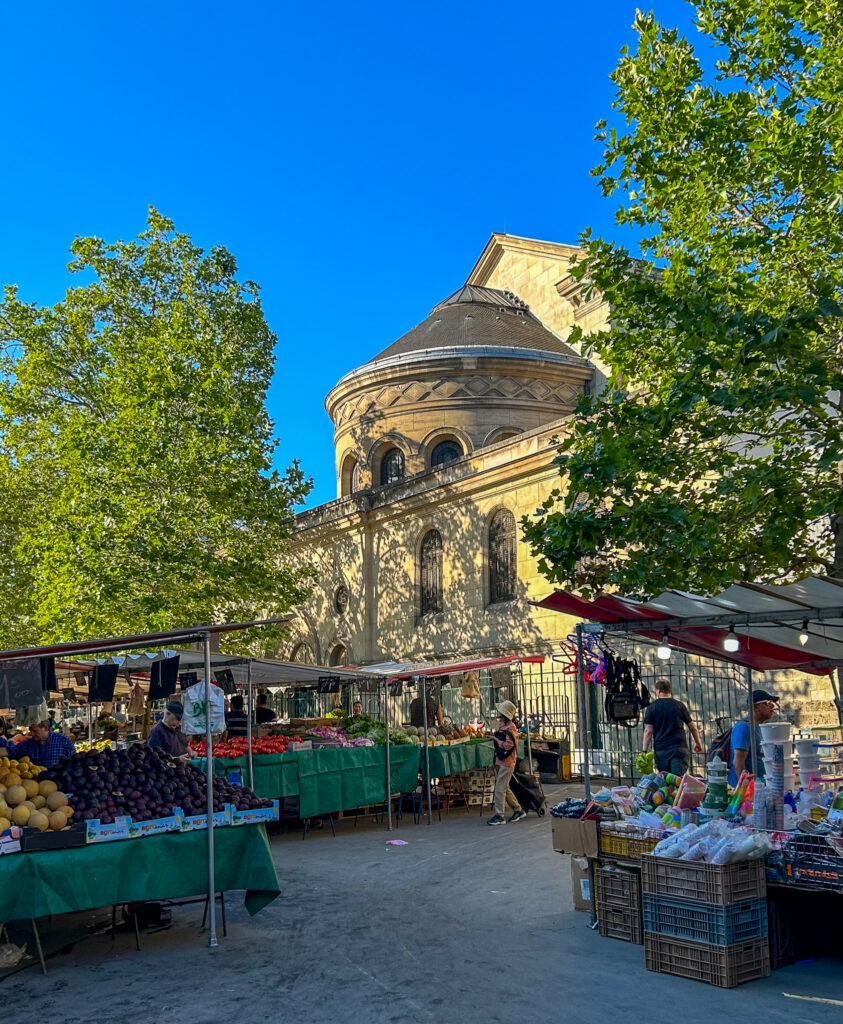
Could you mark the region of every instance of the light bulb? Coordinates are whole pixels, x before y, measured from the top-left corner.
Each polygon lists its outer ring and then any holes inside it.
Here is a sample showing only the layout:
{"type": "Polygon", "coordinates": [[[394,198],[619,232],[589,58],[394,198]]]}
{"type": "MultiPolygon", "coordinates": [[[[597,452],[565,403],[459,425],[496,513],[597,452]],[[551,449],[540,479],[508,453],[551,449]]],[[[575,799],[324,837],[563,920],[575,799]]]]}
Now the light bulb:
{"type": "Polygon", "coordinates": [[[737,652],[740,648],[740,641],[733,628],[732,628],[724,639],[723,644],[724,650],[731,653],[737,652]]]}
{"type": "Polygon", "coordinates": [[[663,634],[662,642],[657,649],[657,657],[661,660],[669,660],[671,656],[671,649],[669,643],[669,638],[666,630],[663,634]]]}
{"type": "Polygon", "coordinates": [[[809,635],[807,631],[808,625],[807,620],[802,623],[802,629],[799,635],[799,641],[802,646],[806,645],[809,639],[809,635]]]}

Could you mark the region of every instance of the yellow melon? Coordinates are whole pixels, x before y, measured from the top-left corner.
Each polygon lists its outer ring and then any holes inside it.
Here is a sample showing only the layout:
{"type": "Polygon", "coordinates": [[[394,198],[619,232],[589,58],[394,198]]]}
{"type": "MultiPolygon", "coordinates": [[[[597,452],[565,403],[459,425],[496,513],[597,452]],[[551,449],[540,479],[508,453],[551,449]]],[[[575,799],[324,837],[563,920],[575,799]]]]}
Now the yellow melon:
{"type": "Polygon", "coordinates": [[[26,792],[27,798],[31,799],[35,797],[39,794],[39,787],[38,783],[31,779],[27,779],[21,783],[26,792]]]}
{"type": "Polygon", "coordinates": [[[31,814],[27,823],[31,827],[38,828],[41,832],[48,830],[50,826],[48,817],[43,813],[36,811],[31,814]]]}
{"type": "Polygon", "coordinates": [[[57,810],[64,814],[66,819],[69,820],[73,816],[74,812],[73,808],[66,804],[62,807],[57,810]]]}
{"type": "Polygon", "coordinates": [[[17,771],[10,771],[6,776],[4,780],[7,787],[19,786],[23,780],[17,771]]]}
{"type": "Polygon", "coordinates": [[[67,804],[67,799],[65,794],[57,791],[47,796],[46,804],[50,811],[54,811],[67,804]]]}
{"type": "Polygon", "coordinates": [[[22,806],[28,808],[31,814],[33,812],[37,809],[34,804],[31,800],[27,799],[17,806],[22,806]]]}
{"type": "Polygon", "coordinates": [[[31,801],[36,809],[42,809],[46,804],[46,797],[39,794],[32,797],[31,801]]]}
{"type": "Polygon", "coordinates": [[[14,808],[12,815],[12,819],[13,823],[22,826],[28,823],[30,816],[30,809],[22,804],[14,808]]]}
{"type": "Polygon", "coordinates": [[[5,831],[11,827],[11,822],[8,817],[4,816],[0,816],[0,835],[5,831]]]}
{"type": "Polygon", "coordinates": [[[23,787],[19,785],[9,786],[4,795],[7,804],[13,807],[23,802],[26,798],[26,793],[23,787]]]}
{"type": "Polygon", "coordinates": [[[56,831],[64,829],[67,824],[67,819],[64,813],[60,810],[50,813],[49,818],[49,828],[56,831]]]}
{"type": "Polygon", "coordinates": [[[51,794],[57,791],[57,784],[51,780],[43,780],[38,785],[39,793],[45,797],[45,798],[51,794]]]}

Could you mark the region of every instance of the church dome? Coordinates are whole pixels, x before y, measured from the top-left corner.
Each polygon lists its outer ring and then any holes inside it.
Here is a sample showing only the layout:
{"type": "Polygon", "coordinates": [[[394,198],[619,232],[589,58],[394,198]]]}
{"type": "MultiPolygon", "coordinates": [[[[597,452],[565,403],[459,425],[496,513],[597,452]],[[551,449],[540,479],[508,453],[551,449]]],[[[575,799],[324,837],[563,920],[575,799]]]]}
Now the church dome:
{"type": "Polygon", "coordinates": [[[339,495],[394,484],[406,476],[441,470],[444,465],[488,445],[563,418],[573,410],[578,395],[593,377],[593,367],[543,324],[514,292],[466,284],[435,306],[424,320],[359,368],[345,375],[326,397],[326,408],[334,424],[339,495]]]}

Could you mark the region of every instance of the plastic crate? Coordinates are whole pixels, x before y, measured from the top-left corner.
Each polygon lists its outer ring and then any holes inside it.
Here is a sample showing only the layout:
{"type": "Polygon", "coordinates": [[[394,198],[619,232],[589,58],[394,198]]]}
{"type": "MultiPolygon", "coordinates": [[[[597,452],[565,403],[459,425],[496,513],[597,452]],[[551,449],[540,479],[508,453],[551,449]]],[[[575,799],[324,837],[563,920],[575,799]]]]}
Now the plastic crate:
{"type": "Polygon", "coordinates": [[[695,903],[667,897],[645,895],[643,901],[643,922],[646,931],[683,939],[719,945],[731,945],[766,936],[768,928],[767,899],[749,901],[725,906],[695,903]]]}
{"type": "Polygon", "coordinates": [[[758,859],[722,865],[678,860],[663,857],[645,856],[641,859],[643,893],[723,906],[766,898],[766,877],[764,860],[758,859]]]}
{"type": "Polygon", "coordinates": [[[643,855],[651,853],[662,837],[663,833],[657,830],[641,828],[620,827],[613,823],[601,823],[599,830],[599,850],[601,856],[633,861],[639,861],[643,855]]]}
{"type": "Polygon", "coordinates": [[[703,982],[717,987],[730,988],[743,983],[770,976],[770,962],[768,946],[766,937],[730,946],[691,942],[656,934],[645,932],[644,939],[646,969],[652,971],[703,982]]]}
{"type": "Polygon", "coordinates": [[[605,904],[598,899],[597,906],[598,932],[601,936],[630,942],[634,944],[642,945],[643,940],[643,925],[640,907],[637,902],[625,908],[609,904],[605,904]]]}
{"type": "Polygon", "coordinates": [[[595,863],[595,874],[596,898],[606,904],[622,908],[627,908],[632,906],[640,907],[641,897],[641,882],[640,869],[633,867],[617,867],[595,863]]]}

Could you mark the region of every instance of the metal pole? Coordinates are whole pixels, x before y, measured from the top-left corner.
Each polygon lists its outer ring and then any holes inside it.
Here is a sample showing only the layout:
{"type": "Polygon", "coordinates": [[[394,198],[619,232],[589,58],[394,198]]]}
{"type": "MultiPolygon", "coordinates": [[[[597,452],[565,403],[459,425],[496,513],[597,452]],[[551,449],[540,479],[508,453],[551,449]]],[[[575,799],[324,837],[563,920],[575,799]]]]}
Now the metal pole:
{"type": "Polygon", "coordinates": [[[583,636],[582,623],[578,623],[576,627],[577,655],[577,679],[578,683],[577,696],[578,709],[577,714],[583,753],[583,771],[586,801],[591,799],[591,793],[588,744],[589,740],[588,725],[583,716],[587,703],[587,698],[585,685],[583,636]]]}
{"type": "Polygon", "coordinates": [[[213,786],[213,743],[211,727],[211,636],[206,632],[203,637],[205,688],[206,763],[206,786],[208,826],[208,892],[209,948],[217,947],[215,909],[214,825],[213,786]]]}
{"type": "Polygon", "coordinates": [[[426,792],[428,825],[432,825],[432,798],[430,781],[429,751],[428,740],[427,697],[427,685],[425,677],[419,677],[420,692],[422,696],[423,724],[424,732],[424,760],[425,764],[424,785],[426,792]]]}
{"type": "Polygon", "coordinates": [[[391,766],[390,743],[390,727],[389,693],[390,681],[388,678],[384,684],[384,694],[385,698],[384,707],[384,718],[386,738],[385,760],[386,766],[386,793],[387,815],[387,827],[388,831],[392,831],[391,794],[391,766]]]}
{"type": "Polygon", "coordinates": [[[253,754],[252,749],[252,728],[253,706],[253,695],[251,665],[251,658],[247,662],[247,759],[249,787],[254,790],[253,754]]]}
{"type": "Polygon", "coordinates": [[[750,731],[750,746],[752,763],[753,775],[758,776],[757,746],[756,739],[756,731],[754,713],[752,670],[749,666],[745,666],[745,678],[748,689],[747,705],[748,707],[748,720],[750,731]]]}
{"type": "Polygon", "coordinates": [[[532,774],[533,770],[533,765],[531,751],[530,724],[530,715],[527,703],[527,695],[526,682],[524,678],[523,663],[519,662],[519,671],[525,718],[526,734],[526,751],[529,767],[529,773],[532,774]]]}

